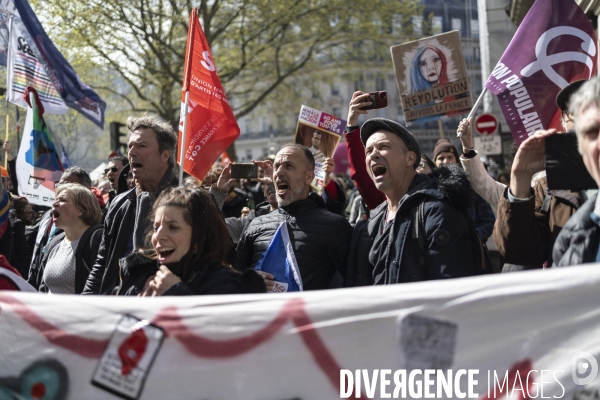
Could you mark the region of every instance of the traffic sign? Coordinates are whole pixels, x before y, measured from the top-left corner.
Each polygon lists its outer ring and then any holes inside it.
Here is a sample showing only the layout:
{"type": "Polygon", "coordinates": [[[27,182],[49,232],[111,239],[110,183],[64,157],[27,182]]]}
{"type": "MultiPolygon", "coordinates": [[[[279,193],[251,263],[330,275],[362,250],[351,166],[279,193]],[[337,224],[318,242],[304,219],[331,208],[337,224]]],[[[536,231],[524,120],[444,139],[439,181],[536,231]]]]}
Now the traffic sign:
{"type": "Polygon", "coordinates": [[[475,123],[475,130],[481,135],[490,135],[496,132],[499,124],[497,119],[494,115],[490,114],[481,114],[476,118],[475,123]]]}
{"type": "Polygon", "coordinates": [[[480,155],[495,155],[502,154],[502,140],[500,136],[494,135],[495,136],[473,137],[474,145],[480,155]]]}

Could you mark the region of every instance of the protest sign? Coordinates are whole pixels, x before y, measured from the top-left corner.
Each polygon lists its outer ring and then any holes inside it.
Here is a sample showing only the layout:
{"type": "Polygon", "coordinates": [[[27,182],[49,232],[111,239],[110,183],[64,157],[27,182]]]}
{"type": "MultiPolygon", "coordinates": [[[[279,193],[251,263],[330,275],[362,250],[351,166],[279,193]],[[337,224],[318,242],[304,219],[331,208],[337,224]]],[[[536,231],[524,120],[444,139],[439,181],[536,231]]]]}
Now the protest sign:
{"type": "Polygon", "coordinates": [[[184,74],[178,144],[180,167],[180,182],[182,182],[183,170],[201,181],[214,163],[240,135],[240,130],[230,105],[219,79],[214,61],[197,15],[197,10],[193,9],[190,16],[184,74]]]}
{"type": "Polygon", "coordinates": [[[302,105],[295,135],[294,142],[308,147],[315,159],[315,179],[312,186],[321,189],[325,178],[325,173],[323,169],[325,158],[332,158],[346,126],[346,121],[327,113],[302,105]]]}
{"type": "Polygon", "coordinates": [[[458,31],[452,31],[391,47],[391,53],[406,122],[419,123],[438,119],[444,115],[455,115],[468,112],[472,106],[471,94],[458,31]]]}
{"type": "Polygon", "coordinates": [[[105,389],[97,387],[98,368],[104,366],[107,354],[111,354],[111,372],[132,379],[131,397],[142,399],[246,399],[433,398],[474,398],[479,399],[528,398],[580,399],[596,397],[600,391],[597,365],[600,356],[598,298],[600,290],[600,265],[586,266],[362,288],[267,294],[139,298],[133,297],[54,295],[0,291],[0,392],[9,398],[37,398],[30,393],[56,393],[55,399],[108,399],[105,389]],[[437,376],[429,374],[440,368],[446,378],[451,375],[452,387],[439,388],[437,376]],[[116,338],[115,332],[144,327],[145,333],[128,330],[134,338],[128,341],[123,334],[116,338]],[[126,315],[145,322],[137,326],[123,323],[126,315]]]}
{"type": "Polygon", "coordinates": [[[596,74],[597,64],[597,39],[591,22],[574,0],[537,0],[530,9],[485,85],[487,89],[497,96],[508,126],[518,145],[537,130],[553,128],[563,131],[561,124],[561,111],[556,104],[556,95],[571,82],[584,79],[589,79],[596,74]]]}

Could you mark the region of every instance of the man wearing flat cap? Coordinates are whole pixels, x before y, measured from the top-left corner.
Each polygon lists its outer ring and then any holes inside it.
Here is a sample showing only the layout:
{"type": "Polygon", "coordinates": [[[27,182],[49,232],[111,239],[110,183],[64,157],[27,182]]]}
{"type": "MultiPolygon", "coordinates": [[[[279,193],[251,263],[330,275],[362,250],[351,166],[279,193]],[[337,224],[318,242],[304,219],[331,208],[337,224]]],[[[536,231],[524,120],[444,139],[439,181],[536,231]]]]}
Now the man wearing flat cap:
{"type": "MultiPolygon", "coordinates": [[[[498,204],[497,219],[493,234],[495,242],[506,263],[513,264],[509,270],[530,269],[549,267],[553,264],[552,250],[557,237],[569,219],[579,208],[587,198],[588,191],[578,192],[563,190],[549,190],[545,170],[545,137],[559,133],[554,130],[547,131],[539,131],[522,143],[515,157],[511,172],[510,186],[504,190],[498,204]]],[[[556,96],[556,105],[562,112],[562,123],[564,132],[574,134],[574,119],[569,107],[571,97],[586,81],[574,81],[566,87],[556,96]]]]}
{"type": "MultiPolygon", "coordinates": [[[[385,201],[371,211],[369,220],[358,222],[353,235],[346,280],[346,286],[357,286],[377,284],[388,284],[460,277],[476,274],[481,265],[481,253],[476,231],[467,211],[470,193],[466,174],[456,166],[445,166],[428,175],[415,173],[421,159],[421,148],[412,134],[405,127],[394,121],[382,118],[371,118],[360,127],[356,126],[358,115],[367,113],[360,109],[362,98],[369,95],[355,92],[350,107],[346,137],[354,151],[349,153],[353,179],[364,175],[365,170],[377,190],[385,194],[385,201]],[[364,155],[360,161],[356,151],[358,134],[364,147],[364,155]]],[[[359,186],[360,190],[376,190],[363,181],[359,186]]]]}

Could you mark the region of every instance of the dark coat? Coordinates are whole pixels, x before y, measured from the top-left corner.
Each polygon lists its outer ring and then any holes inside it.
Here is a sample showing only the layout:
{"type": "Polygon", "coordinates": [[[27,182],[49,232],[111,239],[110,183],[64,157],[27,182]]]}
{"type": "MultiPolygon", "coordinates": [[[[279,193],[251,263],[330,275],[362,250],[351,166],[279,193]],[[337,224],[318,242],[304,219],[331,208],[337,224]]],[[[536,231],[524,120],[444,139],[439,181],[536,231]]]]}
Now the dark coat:
{"type": "MultiPolygon", "coordinates": [[[[416,175],[407,193],[401,201],[393,222],[392,240],[388,242],[387,255],[388,259],[386,283],[398,283],[468,276],[474,274],[476,266],[472,237],[478,235],[470,227],[467,212],[470,196],[470,187],[465,172],[456,167],[449,168],[443,167],[429,175],[416,175]],[[425,247],[425,264],[421,265],[422,252],[412,234],[412,209],[422,201],[424,206],[425,247]]],[[[372,210],[369,220],[358,222],[355,228],[350,249],[346,286],[359,286],[372,285],[374,281],[373,273],[374,267],[368,259],[378,231],[386,219],[387,201],[372,210]]]]}
{"type": "MultiPolygon", "coordinates": [[[[81,237],[75,253],[75,294],[81,294],[83,290],[92,267],[96,259],[102,238],[103,225],[97,225],[88,228],[81,237]]],[[[49,258],[49,256],[53,249],[63,241],[66,233],[62,232],[53,237],[47,245],[41,262],[39,268],[31,269],[28,282],[41,292],[47,292],[48,288],[43,281],[44,270],[49,258]]]]}
{"type": "Polygon", "coordinates": [[[508,263],[541,268],[546,261],[550,267],[553,261],[552,253],[554,244],[563,228],[581,205],[582,201],[580,193],[558,190],[547,191],[547,177],[542,177],[536,183],[534,189],[534,197],[528,201],[522,202],[510,202],[507,197],[507,189],[505,189],[498,206],[497,215],[497,221],[494,227],[494,239],[500,253],[508,263]],[[551,195],[549,204],[544,207],[547,194],[551,195]]]}
{"type": "MultiPolygon", "coordinates": [[[[127,190],[116,196],[111,203],[104,220],[104,230],[103,239],[98,252],[98,256],[90,274],[82,294],[112,294],[119,282],[119,260],[124,256],[135,226],[136,200],[137,196],[136,188],[127,190]]],[[[119,179],[119,191],[126,186],[126,176],[130,166],[126,166],[121,172],[119,179]]],[[[177,185],[178,181],[176,177],[174,180],[160,187],[157,192],[169,186],[177,185]]],[[[165,176],[169,176],[168,170],[165,176]]]]}
{"type": "Polygon", "coordinates": [[[324,200],[317,194],[311,193],[307,199],[294,202],[268,214],[255,218],[247,228],[238,245],[235,266],[240,271],[250,268],[254,268],[267,248],[282,221],[287,221],[290,237],[305,290],[325,289],[329,288],[332,278],[337,270],[344,276],[352,230],[346,219],[327,210],[324,200]]]}
{"type": "MultiPolygon", "coordinates": [[[[163,295],[206,295],[227,294],[260,293],[266,292],[265,280],[253,270],[246,271],[242,274],[226,266],[216,266],[198,265],[192,271],[191,277],[185,282],[179,282],[167,290],[163,295]]],[[[158,271],[159,265],[157,261],[145,257],[137,252],[121,260],[120,287],[117,294],[135,296],[139,294],[143,288],[146,281],[158,271]]],[[[179,264],[166,266],[176,275],[179,264]]]]}
{"type": "Polygon", "coordinates": [[[554,266],[573,266],[585,263],[595,262],[600,240],[600,228],[597,224],[593,222],[590,216],[594,209],[597,196],[593,196],[584,203],[565,225],[558,236],[554,245],[553,254],[554,266]]]}

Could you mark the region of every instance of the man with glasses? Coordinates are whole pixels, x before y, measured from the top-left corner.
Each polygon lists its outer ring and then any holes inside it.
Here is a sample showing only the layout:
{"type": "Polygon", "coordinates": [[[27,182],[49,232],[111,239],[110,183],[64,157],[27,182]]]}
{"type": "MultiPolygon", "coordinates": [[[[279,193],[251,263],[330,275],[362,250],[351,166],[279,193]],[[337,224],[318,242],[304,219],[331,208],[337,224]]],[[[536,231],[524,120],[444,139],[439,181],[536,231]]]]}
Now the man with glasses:
{"type": "Polygon", "coordinates": [[[128,164],[128,159],[122,156],[116,156],[109,159],[108,165],[104,172],[110,183],[112,188],[116,193],[118,190],[118,186],[119,176],[124,167],[128,164]]]}

